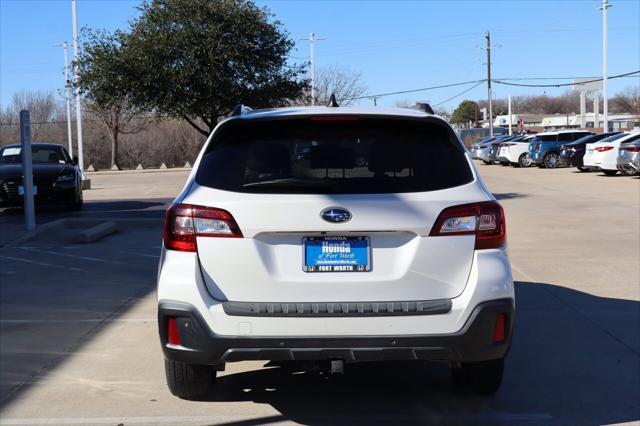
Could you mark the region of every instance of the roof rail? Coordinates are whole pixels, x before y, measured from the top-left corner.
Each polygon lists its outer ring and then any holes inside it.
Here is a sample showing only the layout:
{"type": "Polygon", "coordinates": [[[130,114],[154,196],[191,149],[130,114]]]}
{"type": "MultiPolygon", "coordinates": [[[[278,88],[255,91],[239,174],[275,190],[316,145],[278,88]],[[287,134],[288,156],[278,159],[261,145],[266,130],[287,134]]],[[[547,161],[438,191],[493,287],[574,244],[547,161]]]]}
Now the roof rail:
{"type": "Polygon", "coordinates": [[[330,98],[329,102],[327,106],[330,107],[339,107],[339,105],[337,102],[336,98],[335,93],[332,93],[330,97],[330,98]]]}
{"type": "Polygon", "coordinates": [[[435,114],[431,106],[426,102],[416,102],[415,108],[429,114],[435,114]]]}
{"type": "Polygon", "coordinates": [[[240,116],[248,113],[254,110],[250,107],[243,104],[237,104],[232,111],[229,116],[231,117],[236,116],[240,116]]]}

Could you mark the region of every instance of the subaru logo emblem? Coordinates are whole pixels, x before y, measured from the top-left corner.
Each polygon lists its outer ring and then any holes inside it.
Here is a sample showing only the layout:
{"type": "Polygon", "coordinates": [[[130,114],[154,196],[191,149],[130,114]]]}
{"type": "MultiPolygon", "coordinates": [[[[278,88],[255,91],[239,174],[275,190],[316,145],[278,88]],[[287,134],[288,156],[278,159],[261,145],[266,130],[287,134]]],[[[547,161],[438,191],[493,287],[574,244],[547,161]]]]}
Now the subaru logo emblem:
{"type": "Polygon", "coordinates": [[[326,221],[334,223],[341,223],[349,221],[352,217],[352,214],[348,210],[340,208],[329,208],[321,211],[321,217],[326,221]]]}

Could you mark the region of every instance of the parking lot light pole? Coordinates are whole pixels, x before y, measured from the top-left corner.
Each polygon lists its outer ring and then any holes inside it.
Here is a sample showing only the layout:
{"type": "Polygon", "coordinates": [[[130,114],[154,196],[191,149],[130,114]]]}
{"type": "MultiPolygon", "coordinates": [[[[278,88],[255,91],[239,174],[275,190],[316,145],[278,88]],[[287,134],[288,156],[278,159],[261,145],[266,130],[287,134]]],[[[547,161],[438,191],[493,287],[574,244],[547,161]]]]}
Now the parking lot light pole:
{"type": "Polygon", "coordinates": [[[603,132],[609,132],[608,115],[608,97],[607,93],[608,53],[608,9],[614,5],[609,4],[607,0],[602,0],[602,4],[599,10],[602,10],[603,16],[603,132]]]}
{"type": "Polygon", "coordinates": [[[71,84],[69,74],[68,51],[69,45],[66,41],[61,44],[54,45],[54,47],[61,47],[64,49],[65,79],[66,101],[67,126],[68,142],[68,149],[69,155],[73,156],[72,136],[71,117],[71,84]]]}
{"type": "Polygon", "coordinates": [[[72,10],[73,32],[74,62],[74,79],[75,87],[76,109],[78,156],[78,163],[82,176],[83,186],[84,188],[85,175],[84,171],[83,158],[82,121],[81,116],[81,102],[80,91],[77,85],[78,79],[78,29],[76,0],[72,0],[72,10]]]}
{"type": "Polygon", "coordinates": [[[35,221],[34,194],[32,164],[31,139],[30,114],[28,110],[22,110],[19,115],[20,119],[21,156],[22,158],[22,173],[23,177],[22,181],[24,210],[25,218],[25,227],[27,231],[34,230],[36,226],[35,221]]]}

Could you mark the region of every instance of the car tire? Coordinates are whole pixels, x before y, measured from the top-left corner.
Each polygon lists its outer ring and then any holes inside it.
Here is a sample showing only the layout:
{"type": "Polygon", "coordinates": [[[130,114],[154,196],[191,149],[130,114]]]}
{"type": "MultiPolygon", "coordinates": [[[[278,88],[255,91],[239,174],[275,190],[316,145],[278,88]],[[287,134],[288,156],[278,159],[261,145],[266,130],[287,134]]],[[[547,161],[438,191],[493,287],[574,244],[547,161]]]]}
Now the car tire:
{"type": "Polygon", "coordinates": [[[558,153],[554,152],[550,152],[544,155],[543,159],[542,164],[544,164],[545,168],[558,168],[559,164],[559,160],[560,158],[558,153]]]}
{"type": "Polygon", "coordinates": [[[470,363],[462,363],[459,367],[451,368],[451,374],[454,388],[459,391],[471,391],[475,393],[485,395],[494,394],[500,387],[502,380],[504,368],[504,358],[499,359],[470,363]]]}
{"type": "Polygon", "coordinates": [[[531,160],[529,159],[528,158],[526,153],[523,154],[522,153],[518,159],[517,166],[518,167],[524,167],[522,168],[530,167],[531,165],[531,160]]]}
{"type": "Polygon", "coordinates": [[[482,160],[485,165],[490,165],[493,163],[490,161],[482,160]]]}
{"type": "Polygon", "coordinates": [[[590,170],[582,166],[577,166],[577,169],[581,172],[587,172],[590,170]]]}
{"type": "Polygon", "coordinates": [[[602,170],[603,173],[607,176],[613,176],[617,174],[618,172],[618,170],[602,170]]]}
{"type": "Polygon", "coordinates": [[[212,390],[216,372],[211,366],[195,365],[182,362],[165,359],[165,371],[167,383],[170,391],[173,395],[183,399],[198,399],[207,396],[212,390]]]}
{"type": "Polygon", "coordinates": [[[630,170],[627,168],[622,168],[618,170],[620,171],[620,173],[625,176],[633,176],[635,173],[635,171],[630,170]]]}

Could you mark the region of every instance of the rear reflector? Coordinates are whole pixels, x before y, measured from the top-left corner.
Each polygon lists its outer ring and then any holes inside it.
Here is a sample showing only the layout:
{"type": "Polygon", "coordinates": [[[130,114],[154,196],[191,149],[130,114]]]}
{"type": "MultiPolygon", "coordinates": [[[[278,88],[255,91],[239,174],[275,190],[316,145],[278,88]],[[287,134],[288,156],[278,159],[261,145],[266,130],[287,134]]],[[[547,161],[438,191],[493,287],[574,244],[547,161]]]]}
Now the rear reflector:
{"type": "Polygon", "coordinates": [[[601,147],[596,147],[595,150],[599,152],[605,152],[614,149],[614,147],[612,146],[599,146],[601,147]]]}
{"type": "Polygon", "coordinates": [[[429,236],[475,235],[475,250],[483,249],[500,248],[506,243],[506,228],[504,212],[500,204],[494,201],[490,201],[449,207],[443,210],[435,221],[429,236]]]}
{"type": "Polygon", "coordinates": [[[535,144],[535,151],[538,152],[539,152],[541,148],[541,144],[540,143],[536,143],[538,144],[535,144]]]}
{"type": "Polygon", "coordinates": [[[493,340],[495,344],[496,343],[504,341],[506,336],[506,314],[502,313],[499,313],[496,318],[493,340]]]}
{"type": "Polygon", "coordinates": [[[177,324],[177,319],[174,317],[168,317],[168,343],[172,345],[181,345],[181,341],[177,324]]]}
{"type": "Polygon", "coordinates": [[[225,210],[209,207],[186,204],[177,204],[171,206],[167,211],[165,219],[164,234],[164,244],[166,248],[170,250],[194,252],[197,251],[196,237],[242,238],[243,236],[235,220],[231,214],[225,210]]]}

